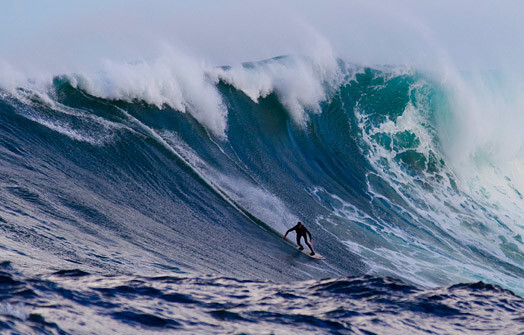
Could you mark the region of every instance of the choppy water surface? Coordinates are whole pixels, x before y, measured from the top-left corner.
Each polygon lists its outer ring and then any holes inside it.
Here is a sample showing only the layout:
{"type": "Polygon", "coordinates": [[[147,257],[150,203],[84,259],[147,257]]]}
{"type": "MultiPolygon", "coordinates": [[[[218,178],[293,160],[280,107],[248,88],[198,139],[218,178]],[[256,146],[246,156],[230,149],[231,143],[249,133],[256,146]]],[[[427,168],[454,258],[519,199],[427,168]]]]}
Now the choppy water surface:
{"type": "Polygon", "coordinates": [[[427,333],[448,334],[468,333],[483,334],[516,334],[524,331],[524,299],[498,287],[480,282],[472,284],[461,284],[439,289],[421,289],[391,278],[359,277],[280,283],[208,276],[198,278],[184,275],[148,277],[92,275],[79,270],[68,270],[32,277],[24,277],[13,271],[8,263],[3,263],[0,279],[0,329],[3,334],[143,334],[155,333],[186,334],[417,334],[427,333]]]}

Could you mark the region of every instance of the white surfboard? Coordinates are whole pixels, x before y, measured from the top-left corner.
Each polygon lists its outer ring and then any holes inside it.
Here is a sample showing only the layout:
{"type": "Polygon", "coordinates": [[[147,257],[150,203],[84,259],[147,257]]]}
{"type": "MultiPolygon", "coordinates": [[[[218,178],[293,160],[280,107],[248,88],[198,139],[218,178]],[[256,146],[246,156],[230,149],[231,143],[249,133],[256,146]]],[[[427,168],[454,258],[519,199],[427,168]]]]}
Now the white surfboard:
{"type": "Polygon", "coordinates": [[[298,250],[307,255],[313,259],[318,260],[324,260],[327,258],[323,256],[317,253],[316,252],[314,256],[310,255],[311,251],[310,252],[309,248],[305,248],[301,250],[300,250],[298,246],[297,249],[298,250]]]}

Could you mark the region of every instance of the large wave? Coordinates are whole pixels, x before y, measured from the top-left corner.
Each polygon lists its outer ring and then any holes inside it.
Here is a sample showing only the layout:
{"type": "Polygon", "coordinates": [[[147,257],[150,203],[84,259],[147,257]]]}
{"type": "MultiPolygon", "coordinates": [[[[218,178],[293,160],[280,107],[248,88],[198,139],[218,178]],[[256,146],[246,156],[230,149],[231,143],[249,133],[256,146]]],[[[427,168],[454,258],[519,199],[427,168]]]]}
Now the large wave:
{"type": "Polygon", "coordinates": [[[163,269],[265,278],[269,273],[276,278],[321,277],[326,275],[368,273],[380,276],[392,275],[427,287],[481,279],[522,292],[522,184],[520,178],[522,141],[510,135],[519,128],[489,113],[503,101],[506,108],[519,108],[519,87],[510,86],[511,80],[488,72],[477,77],[464,73],[442,76],[405,67],[364,67],[327,57],[288,56],[227,67],[215,67],[169,51],[163,58],[131,63],[108,62],[100,71],[27,79],[5,64],[11,75],[2,81],[2,155],[4,246],[25,263],[79,263],[97,269],[151,273],[163,269]],[[291,270],[285,256],[289,251],[279,236],[297,220],[303,220],[314,234],[318,251],[329,258],[325,265],[294,264],[291,270]]]}

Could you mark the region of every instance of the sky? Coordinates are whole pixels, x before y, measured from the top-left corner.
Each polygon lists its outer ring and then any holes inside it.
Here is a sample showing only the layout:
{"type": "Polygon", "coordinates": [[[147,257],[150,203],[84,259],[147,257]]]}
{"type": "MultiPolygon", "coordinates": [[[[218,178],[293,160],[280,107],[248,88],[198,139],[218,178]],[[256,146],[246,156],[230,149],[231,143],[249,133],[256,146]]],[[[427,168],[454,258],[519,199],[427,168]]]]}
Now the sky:
{"type": "Polygon", "coordinates": [[[336,56],[355,63],[368,64],[387,64],[432,67],[446,61],[460,68],[479,67],[488,68],[519,64],[524,57],[524,25],[521,19],[524,3],[517,1],[454,1],[402,0],[396,1],[374,0],[319,1],[307,0],[273,1],[241,1],[237,0],[207,1],[202,0],[190,1],[93,0],[88,2],[51,0],[47,1],[27,1],[3,0],[0,20],[0,59],[18,68],[31,69],[44,68],[54,71],[72,71],[79,68],[96,67],[98,62],[105,59],[127,61],[141,60],[156,57],[167,46],[216,65],[225,65],[270,58],[281,55],[320,52],[329,47],[336,56]]]}

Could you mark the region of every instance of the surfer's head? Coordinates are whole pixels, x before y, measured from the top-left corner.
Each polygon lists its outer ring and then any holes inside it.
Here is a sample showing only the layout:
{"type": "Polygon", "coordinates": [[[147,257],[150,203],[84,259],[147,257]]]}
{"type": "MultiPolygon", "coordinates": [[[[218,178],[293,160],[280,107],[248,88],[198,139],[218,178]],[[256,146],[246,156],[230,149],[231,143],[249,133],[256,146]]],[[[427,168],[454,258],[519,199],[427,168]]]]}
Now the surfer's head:
{"type": "Polygon", "coordinates": [[[297,226],[300,227],[302,226],[302,223],[299,221],[298,220],[297,226]]]}

